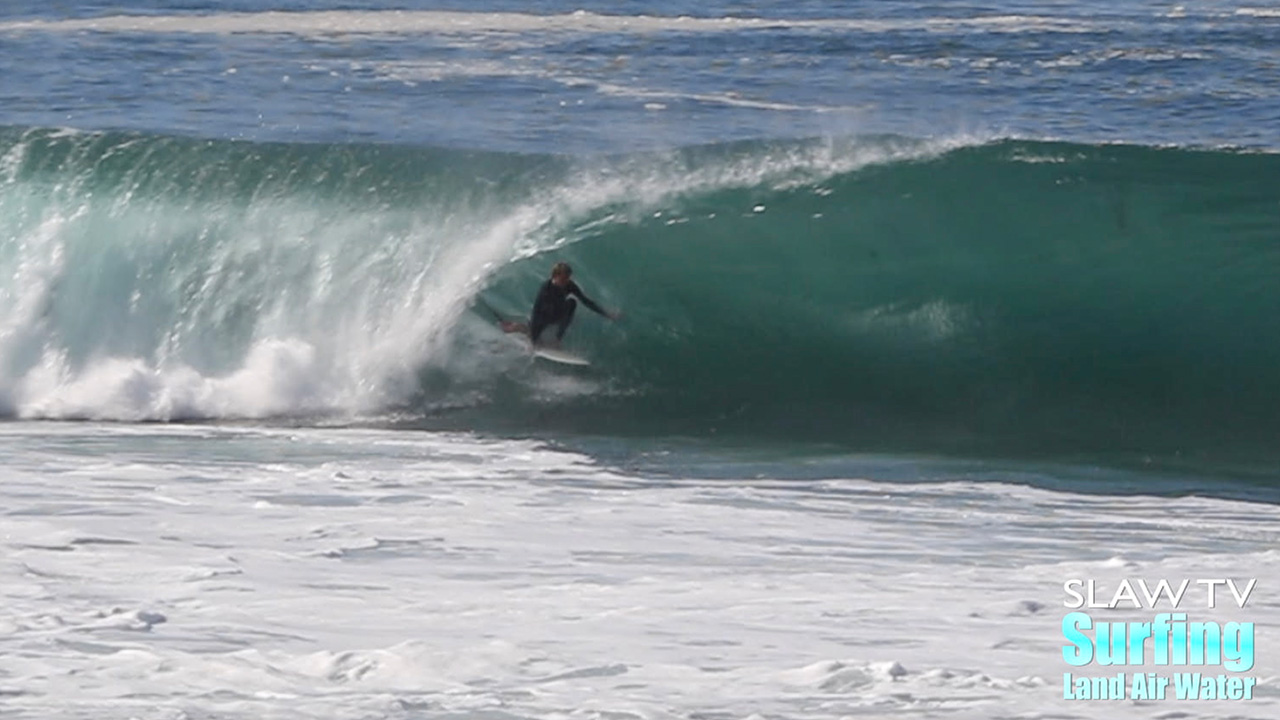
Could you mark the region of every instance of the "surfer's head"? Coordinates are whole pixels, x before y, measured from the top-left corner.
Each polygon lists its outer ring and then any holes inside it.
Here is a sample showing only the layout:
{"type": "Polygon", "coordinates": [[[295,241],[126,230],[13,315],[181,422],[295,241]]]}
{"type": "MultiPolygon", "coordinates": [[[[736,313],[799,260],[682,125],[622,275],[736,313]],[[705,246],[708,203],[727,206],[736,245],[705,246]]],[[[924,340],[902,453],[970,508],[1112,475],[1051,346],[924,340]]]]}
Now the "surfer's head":
{"type": "Polygon", "coordinates": [[[550,278],[553,283],[562,286],[568,283],[572,274],[572,268],[568,263],[562,262],[558,262],[552,268],[550,278]]]}

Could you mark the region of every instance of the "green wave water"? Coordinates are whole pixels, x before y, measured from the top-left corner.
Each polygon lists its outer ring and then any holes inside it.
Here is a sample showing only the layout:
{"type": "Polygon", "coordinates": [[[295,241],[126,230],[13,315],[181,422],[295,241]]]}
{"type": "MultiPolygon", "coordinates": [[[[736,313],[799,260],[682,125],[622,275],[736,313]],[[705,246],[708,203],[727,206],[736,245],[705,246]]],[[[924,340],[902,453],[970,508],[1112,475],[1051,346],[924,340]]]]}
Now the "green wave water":
{"type": "Polygon", "coordinates": [[[0,131],[0,407],[12,416],[136,420],[257,417],[408,417],[418,424],[525,432],[717,436],[826,442],[853,449],[1000,455],[1119,456],[1272,468],[1280,452],[1280,156],[1232,151],[1016,141],[929,143],[898,138],[741,143],[620,157],[576,158],[369,145],[262,144],[11,127],[0,131]],[[626,314],[616,326],[583,311],[568,340],[595,363],[584,372],[530,362],[473,303],[477,296],[513,315],[523,314],[551,262],[569,260],[587,293],[626,314]]]}
{"type": "MultiPolygon", "coordinates": [[[[874,165],[786,189],[740,188],[682,198],[650,216],[593,230],[556,255],[580,267],[583,286],[605,288],[609,299],[632,311],[624,330],[602,329],[588,317],[578,324],[593,357],[635,395],[592,397],[573,410],[540,419],[581,428],[617,427],[816,438],[869,449],[1089,455],[1111,453],[1165,458],[1275,459],[1280,429],[1280,157],[1262,154],[1008,141],[963,148],[937,156],[874,165]]],[[[506,299],[528,291],[548,263],[540,258],[528,267],[512,267],[496,289],[506,299]]]]}

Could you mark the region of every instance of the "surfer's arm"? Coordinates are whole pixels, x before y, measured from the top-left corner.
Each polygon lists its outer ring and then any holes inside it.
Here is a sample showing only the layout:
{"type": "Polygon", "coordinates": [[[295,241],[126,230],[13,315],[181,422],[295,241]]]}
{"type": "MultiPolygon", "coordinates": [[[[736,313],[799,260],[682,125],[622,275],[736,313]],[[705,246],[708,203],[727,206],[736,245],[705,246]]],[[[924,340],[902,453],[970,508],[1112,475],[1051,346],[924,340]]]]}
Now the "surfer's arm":
{"type": "Polygon", "coordinates": [[[582,291],[580,287],[573,283],[569,289],[570,293],[577,296],[581,300],[584,305],[593,311],[603,316],[613,319],[614,315],[603,308],[598,304],[586,296],[582,291]]]}

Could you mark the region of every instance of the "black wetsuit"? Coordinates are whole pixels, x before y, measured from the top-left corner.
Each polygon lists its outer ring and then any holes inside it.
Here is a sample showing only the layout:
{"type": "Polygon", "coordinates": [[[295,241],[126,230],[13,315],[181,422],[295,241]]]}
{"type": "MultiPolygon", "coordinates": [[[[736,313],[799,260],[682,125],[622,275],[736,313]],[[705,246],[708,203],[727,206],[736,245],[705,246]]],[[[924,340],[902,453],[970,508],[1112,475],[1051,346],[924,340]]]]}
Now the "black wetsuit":
{"type": "Polygon", "coordinates": [[[542,332],[548,327],[553,325],[557,326],[556,338],[561,340],[572,320],[577,304],[569,295],[576,295],[586,307],[604,316],[608,316],[605,310],[583,294],[581,290],[574,282],[570,281],[562,287],[549,280],[542,285],[536,298],[532,311],[529,329],[531,341],[537,343],[542,332]]]}

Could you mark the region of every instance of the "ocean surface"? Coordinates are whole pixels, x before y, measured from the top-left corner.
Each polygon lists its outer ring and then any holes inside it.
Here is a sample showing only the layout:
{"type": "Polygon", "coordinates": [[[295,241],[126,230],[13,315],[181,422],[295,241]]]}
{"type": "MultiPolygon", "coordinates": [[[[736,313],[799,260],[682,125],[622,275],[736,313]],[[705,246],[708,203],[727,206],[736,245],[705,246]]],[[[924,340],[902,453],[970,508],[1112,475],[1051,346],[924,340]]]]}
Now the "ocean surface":
{"type": "Polygon", "coordinates": [[[1275,718],[1280,711],[1280,105],[1280,2],[628,2],[154,0],[132,3],[7,1],[0,11],[0,717],[112,720],[668,720],[895,718],[1275,718]],[[1175,609],[1198,621],[1254,623],[1258,655],[1252,668],[1070,665],[1064,659],[1065,582],[1093,579],[1104,602],[1123,580],[1191,582],[1185,604],[1096,609],[1098,619],[1139,622],[1175,609]],[[565,343],[593,363],[580,369],[533,359],[493,319],[524,317],[551,264],[567,260],[586,294],[623,316],[612,323],[581,308],[565,343]],[[1258,680],[1250,700],[1070,699],[1063,676],[1119,673],[1218,673],[1258,680]],[[1199,579],[1258,580],[1251,595],[1207,605],[1199,579]]]}

